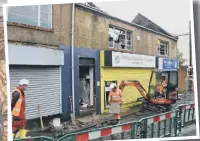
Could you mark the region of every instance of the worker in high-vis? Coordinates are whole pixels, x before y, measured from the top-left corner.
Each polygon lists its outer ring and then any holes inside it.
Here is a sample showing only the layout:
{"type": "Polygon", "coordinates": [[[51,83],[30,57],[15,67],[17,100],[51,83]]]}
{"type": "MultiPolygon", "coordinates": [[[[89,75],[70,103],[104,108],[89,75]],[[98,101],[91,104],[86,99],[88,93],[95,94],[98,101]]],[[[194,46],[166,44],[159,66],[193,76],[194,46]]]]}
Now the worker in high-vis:
{"type": "Polygon", "coordinates": [[[160,75],[162,76],[161,79],[161,83],[163,87],[167,87],[168,81],[165,74],[160,75]]]}
{"type": "Polygon", "coordinates": [[[165,74],[162,74],[161,77],[160,81],[158,81],[158,83],[156,87],[157,95],[157,97],[166,97],[163,95],[167,92],[164,92],[165,87],[167,87],[168,81],[165,74]]]}
{"type": "Polygon", "coordinates": [[[12,122],[13,138],[16,138],[17,133],[19,133],[19,138],[25,138],[26,136],[27,131],[26,128],[25,110],[25,93],[24,93],[27,88],[29,84],[29,81],[26,79],[21,79],[19,82],[19,84],[15,89],[11,96],[11,108],[12,118],[12,122]]]}
{"type": "Polygon", "coordinates": [[[120,121],[121,105],[122,105],[124,101],[123,98],[123,94],[121,90],[116,87],[118,86],[114,83],[113,82],[110,86],[110,90],[111,88],[109,95],[108,101],[110,106],[109,109],[109,113],[114,114],[114,117],[118,124],[120,121]]]}

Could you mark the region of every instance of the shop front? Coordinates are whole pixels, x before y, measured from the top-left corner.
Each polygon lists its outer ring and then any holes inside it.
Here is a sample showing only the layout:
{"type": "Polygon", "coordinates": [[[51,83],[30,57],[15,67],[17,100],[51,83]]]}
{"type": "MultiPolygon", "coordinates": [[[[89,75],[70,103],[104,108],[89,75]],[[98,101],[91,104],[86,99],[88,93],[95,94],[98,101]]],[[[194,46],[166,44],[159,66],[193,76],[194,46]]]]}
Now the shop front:
{"type": "Polygon", "coordinates": [[[100,88],[99,84],[100,76],[99,53],[100,55],[99,50],[95,49],[83,48],[74,47],[74,91],[75,99],[73,99],[72,94],[72,81],[71,60],[71,47],[61,46],[60,47],[64,52],[64,61],[65,59],[64,65],[62,68],[62,91],[63,91],[62,95],[63,107],[62,106],[64,116],[68,118],[69,114],[73,112],[73,101],[75,104],[75,114],[80,116],[85,115],[91,114],[91,112],[94,112],[99,113],[100,111],[100,88]]]}
{"type": "Polygon", "coordinates": [[[34,119],[39,118],[38,107],[40,107],[41,116],[45,117],[60,114],[62,113],[62,108],[61,95],[62,91],[61,80],[61,68],[64,63],[64,54],[62,50],[46,48],[43,47],[26,45],[9,43],[8,45],[9,61],[10,83],[10,88],[11,92],[18,86],[20,79],[28,79],[30,84],[27,90],[25,95],[26,101],[26,117],[29,121],[29,119],[34,119]]]}
{"type": "MultiPolygon", "coordinates": [[[[102,113],[108,110],[108,97],[110,89],[109,88],[110,83],[114,82],[118,85],[123,80],[127,81],[132,80],[138,80],[142,84],[145,89],[147,89],[152,69],[156,67],[156,60],[155,56],[141,55],[138,54],[124,53],[112,51],[105,51],[101,50],[100,56],[101,76],[101,111],[102,113]]],[[[132,103],[136,102],[138,98],[142,97],[138,91],[135,87],[126,87],[124,93],[124,106],[129,105],[132,103]]]]}
{"type": "MultiPolygon", "coordinates": [[[[178,75],[179,63],[178,59],[164,58],[158,57],[157,60],[157,69],[161,71],[159,72],[162,72],[162,77],[163,75],[168,82],[168,85],[171,86],[178,88],[178,75]]],[[[184,81],[186,80],[181,80],[184,81]]]]}

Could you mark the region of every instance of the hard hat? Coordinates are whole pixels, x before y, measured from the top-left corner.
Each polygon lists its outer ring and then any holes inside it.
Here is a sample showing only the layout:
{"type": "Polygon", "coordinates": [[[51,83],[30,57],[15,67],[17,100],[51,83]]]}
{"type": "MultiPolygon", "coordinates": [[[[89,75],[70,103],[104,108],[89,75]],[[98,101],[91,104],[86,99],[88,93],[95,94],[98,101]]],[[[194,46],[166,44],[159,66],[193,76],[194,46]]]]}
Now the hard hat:
{"type": "Polygon", "coordinates": [[[19,83],[19,85],[29,85],[29,81],[26,79],[21,79],[19,83]]]}
{"type": "Polygon", "coordinates": [[[114,89],[112,88],[116,87],[118,86],[114,83],[111,83],[110,85],[110,89],[114,89]]]}

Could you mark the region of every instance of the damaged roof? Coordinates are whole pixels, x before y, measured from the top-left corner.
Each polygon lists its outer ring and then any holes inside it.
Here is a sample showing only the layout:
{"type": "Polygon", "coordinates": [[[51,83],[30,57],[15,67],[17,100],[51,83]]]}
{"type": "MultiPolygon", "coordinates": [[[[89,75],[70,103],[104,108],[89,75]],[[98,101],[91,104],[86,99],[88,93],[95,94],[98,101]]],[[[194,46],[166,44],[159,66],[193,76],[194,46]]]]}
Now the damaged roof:
{"type": "Polygon", "coordinates": [[[87,2],[83,3],[79,3],[77,4],[88,6],[86,7],[92,8],[99,11],[100,12],[105,13],[103,14],[108,14],[106,12],[102,10],[97,6],[93,3],[91,2],[87,2]]]}
{"type": "Polygon", "coordinates": [[[139,13],[132,22],[129,22],[118,18],[110,15],[104,11],[102,10],[97,6],[93,3],[91,2],[88,2],[84,3],[76,3],[75,5],[82,8],[93,12],[105,17],[115,20],[117,20],[123,23],[143,29],[157,34],[164,36],[177,41],[178,39],[178,37],[176,36],[174,36],[166,31],[156,24],[154,23],[144,16],[143,16],[139,13]],[[143,23],[146,23],[142,21],[143,18],[146,22],[147,20],[146,24],[143,23]]]}
{"type": "Polygon", "coordinates": [[[138,16],[137,14],[136,16],[132,22],[133,23],[140,25],[153,30],[167,35],[170,36],[174,37],[173,36],[173,35],[169,33],[158,25],[150,20],[146,17],[139,13],[138,12],[138,16]]]}

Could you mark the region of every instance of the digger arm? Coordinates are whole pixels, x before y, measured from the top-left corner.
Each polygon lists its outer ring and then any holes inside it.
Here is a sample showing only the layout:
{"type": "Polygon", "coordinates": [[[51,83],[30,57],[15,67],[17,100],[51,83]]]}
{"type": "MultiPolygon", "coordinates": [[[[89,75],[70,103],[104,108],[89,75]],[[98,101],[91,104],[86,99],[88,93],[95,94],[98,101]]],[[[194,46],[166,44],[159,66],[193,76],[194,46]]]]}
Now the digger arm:
{"type": "Polygon", "coordinates": [[[122,80],[119,86],[119,89],[123,92],[126,86],[132,86],[137,88],[137,89],[144,98],[147,99],[146,95],[146,91],[142,85],[141,85],[139,81],[135,80],[124,83],[126,82],[122,80]]]}

